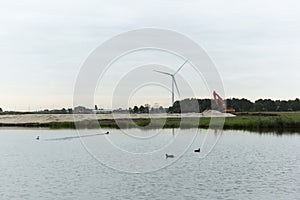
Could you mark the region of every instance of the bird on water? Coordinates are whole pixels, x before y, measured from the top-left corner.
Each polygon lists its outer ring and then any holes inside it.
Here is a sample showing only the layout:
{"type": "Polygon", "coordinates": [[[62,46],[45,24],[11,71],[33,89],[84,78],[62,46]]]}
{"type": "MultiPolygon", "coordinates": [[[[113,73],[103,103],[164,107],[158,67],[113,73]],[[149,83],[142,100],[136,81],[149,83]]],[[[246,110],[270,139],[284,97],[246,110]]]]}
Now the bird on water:
{"type": "Polygon", "coordinates": [[[200,148],[193,151],[199,153],[200,152],[200,148]]]}
{"type": "Polygon", "coordinates": [[[166,159],[169,158],[174,158],[176,156],[172,155],[166,154],[166,159]]]}

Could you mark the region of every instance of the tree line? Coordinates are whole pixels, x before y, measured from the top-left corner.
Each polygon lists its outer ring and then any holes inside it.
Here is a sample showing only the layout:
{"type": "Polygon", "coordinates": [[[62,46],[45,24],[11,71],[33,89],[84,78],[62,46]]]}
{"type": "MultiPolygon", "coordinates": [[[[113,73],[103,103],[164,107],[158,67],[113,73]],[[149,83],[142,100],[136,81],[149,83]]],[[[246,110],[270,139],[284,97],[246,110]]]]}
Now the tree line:
{"type": "Polygon", "coordinates": [[[166,108],[161,107],[163,106],[156,107],[152,107],[148,104],[144,104],[146,105],[134,106],[132,109],[130,106],[129,111],[131,113],[136,113],[134,114],[143,113],[164,113],[168,111],[168,109],[166,108]]]}
{"type": "MultiPolygon", "coordinates": [[[[295,100],[279,100],[263,99],[259,99],[253,102],[244,98],[240,99],[236,98],[226,99],[227,108],[233,108],[237,112],[283,112],[300,111],[300,101],[297,97],[295,100]]],[[[165,112],[172,113],[179,113],[198,112],[202,112],[206,110],[217,110],[222,111],[223,109],[221,104],[216,105],[215,101],[212,99],[198,99],[192,98],[190,99],[186,99],[174,102],[174,104],[168,108],[163,108],[162,106],[154,108],[148,104],[137,106],[132,107],[134,108],[129,108],[129,113],[161,113],[165,112]]]]}
{"type": "MultiPolygon", "coordinates": [[[[237,112],[283,112],[300,111],[300,101],[298,97],[294,100],[279,100],[263,99],[259,99],[253,102],[244,98],[240,99],[236,98],[226,99],[227,108],[233,108],[237,112]]],[[[210,109],[222,111],[223,109],[221,104],[216,105],[213,99],[200,99],[192,98],[190,99],[186,99],[174,102],[173,106],[169,107],[170,108],[165,108],[161,106],[157,106],[152,107],[148,104],[137,106],[132,107],[134,108],[129,108],[129,113],[166,113],[164,112],[173,113],[202,112],[206,110],[212,110],[210,109]]],[[[49,113],[54,114],[69,114],[73,111],[71,108],[67,109],[64,108],[60,110],[45,110],[31,113],[41,113],[45,114],[49,113]]],[[[0,107],[0,113],[4,112],[0,107]]],[[[96,107],[95,105],[95,109],[99,109],[96,107]]]]}
{"type": "MultiPolygon", "coordinates": [[[[253,102],[244,98],[240,99],[236,98],[226,99],[227,108],[233,108],[237,112],[267,112],[265,111],[271,112],[296,111],[300,111],[300,101],[297,97],[295,100],[279,100],[263,99],[259,99],[253,102]]],[[[173,106],[169,108],[168,112],[176,113],[185,112],[202,112],[206,110],[210,110],[210,109],[222,111],[222,105],[218,104],[217,106],[213,99],[185,99],[180,101],[176,101],[173,106]]]]}

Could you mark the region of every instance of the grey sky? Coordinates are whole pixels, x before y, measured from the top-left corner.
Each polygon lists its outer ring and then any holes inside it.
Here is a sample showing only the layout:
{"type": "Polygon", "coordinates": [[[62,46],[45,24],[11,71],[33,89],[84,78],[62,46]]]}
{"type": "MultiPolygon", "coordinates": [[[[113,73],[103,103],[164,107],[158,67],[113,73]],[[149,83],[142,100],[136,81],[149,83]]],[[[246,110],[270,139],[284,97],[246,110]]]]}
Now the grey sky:
{"type": "MultiPolygon", "coordinates": [[[[214,61],[223,79],[227,97],[244,97],[253,100],[260,98],[287,99],[293,99],[299,97],[300,51],[300,3],[295,0],[276,1],[258,0],[245,1],[235,0],[203,1],[195,0],[179,1],[175,0],[163,1],[109,1],[0,1],[0,41],[1,69],[0,106],[6,110],[12,109],[27,110],[29,105],[31,109],[71,107],[74,82],[81,65],[93,49],[109,38],[121,32],[144,27],[154,27],[174,30],[188,36],[205,48],[207,52],[214,61]]],[[[166,93],[163,101],[169,101],[170,95],[166,93]]],[[[98,102],[99,106],[108,106],[107,102],[98,102]]]]}

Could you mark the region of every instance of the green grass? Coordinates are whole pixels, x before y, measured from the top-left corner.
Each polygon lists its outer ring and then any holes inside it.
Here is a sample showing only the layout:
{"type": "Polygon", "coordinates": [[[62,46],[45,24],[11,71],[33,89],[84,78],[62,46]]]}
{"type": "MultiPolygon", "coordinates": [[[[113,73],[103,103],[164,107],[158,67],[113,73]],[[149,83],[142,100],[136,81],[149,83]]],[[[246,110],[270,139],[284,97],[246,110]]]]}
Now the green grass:
{"type": "Polygon", "coordinates": [[[296,132],[300,133],[300,114],[298,113],[285,113],[283,114],[278,114],[278,116],[240,116],[232,118],[226,118],[226,121],[224,125],[224,129],[228,129],[245,130],[261,132],[275,132],[279,133],[286,132],[296,132]]]}

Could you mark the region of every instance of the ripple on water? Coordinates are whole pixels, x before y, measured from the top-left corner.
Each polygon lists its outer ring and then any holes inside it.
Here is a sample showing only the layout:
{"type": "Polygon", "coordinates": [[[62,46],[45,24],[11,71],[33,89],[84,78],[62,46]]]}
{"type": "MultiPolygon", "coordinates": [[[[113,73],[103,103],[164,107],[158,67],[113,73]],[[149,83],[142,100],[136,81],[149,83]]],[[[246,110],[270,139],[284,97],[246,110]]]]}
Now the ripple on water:
{"type": "MultiPolygon", "coordinates": [[[[279,137],[275,135],[261,135],[253,133],[234,131],[225,131],[219,143],[208,157],[202,160],[192,151],[199,146],[199,142],[194,144],[186,154],[172,165],[156,172],[144,174],[132,174],[120,173],[104,166],[91,157],[82,146],[75,132],[66,130],[53,131],[45,130],[2,130],[0,137],[0,165],[1,169],[0,178],[0,192],[1,200],[22,199],[76,199],[100,200],[113,199],[220,199],[296,199],[300,196],[299,168],[300,152],[300,137],[287,135],[279,137]],[[46,141],[52,138],[69,138],[64,140],[46,141]],[[38,135],[43,139],[37,142],[33,139],[38,135]]],[[[158,137],[158,143],[165,142],[166,136],[160,142],[158,137]]],[[[189,134],[189,130],[183,130],[184,134],[189,134]]],[[[121,144],[126,145],[126,137],[121,144]]],[[[164,155],[161,162],[165,162],[164,155]]]]}

